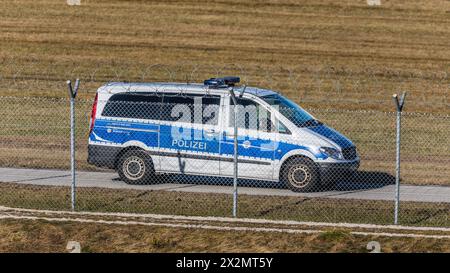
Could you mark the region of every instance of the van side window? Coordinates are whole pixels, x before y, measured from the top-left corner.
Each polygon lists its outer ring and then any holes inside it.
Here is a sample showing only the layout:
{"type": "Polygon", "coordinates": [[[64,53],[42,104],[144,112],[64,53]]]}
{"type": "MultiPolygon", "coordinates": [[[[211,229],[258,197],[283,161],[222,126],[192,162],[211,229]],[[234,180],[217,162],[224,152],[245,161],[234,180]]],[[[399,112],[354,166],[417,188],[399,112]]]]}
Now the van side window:
{"type": "Polygon", "coordinates": [[[215,97],[210,97],[202,98],[202,124],[217,125],[218,125],[219,121],[220,101],[220,97],[218,96],[213,96],[215,97]]]}
{"type": "MultiPolygon", "coordinates": [[[[271,132],[274,128],[273,124],[271,120],[271,113],[263,107],[256,102],[252,100],[248,99],[241,99],[237,98],[238,104],[238,115],[237,124],[238,128],[247,129],[257,130],[265,132],[271,132]]],[[[234,126],[234,102],[230,98],[230,102],[231,106],[230,109],[230,113],[229,126],[232,127],[234,126]]]]}
{"type": "Polygon", "coordinates": [[[103,111],[102,116],[111,117],[142,119],[158,120],[160,117],[160,113],[159,109],[161,105],[162,100],[162,96],[154,93],[120,93],[112,96],[107,102],[103,111]]]}
{"type": "Polygon", "coordinates": [[[161,110],[161,120],[176,122],[181,122],[199,124],[204,124],[217,125],[219,120],[220,96],[205,96],[196,94],[182,95],[184,96],[167,94],[163,98],[163,102],[161,110]]]}

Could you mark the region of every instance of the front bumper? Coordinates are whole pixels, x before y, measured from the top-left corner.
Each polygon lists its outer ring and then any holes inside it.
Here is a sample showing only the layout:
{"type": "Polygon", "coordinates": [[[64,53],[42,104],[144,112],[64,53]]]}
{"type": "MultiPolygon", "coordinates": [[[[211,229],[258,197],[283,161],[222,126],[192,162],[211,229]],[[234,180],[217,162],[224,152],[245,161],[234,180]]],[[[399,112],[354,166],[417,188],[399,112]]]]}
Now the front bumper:
{"type": "Polygon", "coordinates": [[[324,162],[317,164],[319,165],[322,178],[326,179],[330,179],[342,177],[343,175],[347,175],[353,173],[358,170],[358,169],[360,165],[360,159],[349,162],[324,162]]]}

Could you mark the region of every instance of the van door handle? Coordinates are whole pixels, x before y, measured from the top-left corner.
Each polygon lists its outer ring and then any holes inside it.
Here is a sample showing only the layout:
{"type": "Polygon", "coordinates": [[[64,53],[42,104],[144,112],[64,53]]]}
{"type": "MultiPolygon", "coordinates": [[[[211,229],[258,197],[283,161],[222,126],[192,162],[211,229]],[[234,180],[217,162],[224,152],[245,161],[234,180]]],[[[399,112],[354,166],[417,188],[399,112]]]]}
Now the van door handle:
{"type": "Polygon", "coordinates": [[[205,131],[207,135],[216,135],[217,133],[214,129],[210,129],[205,131]]]}

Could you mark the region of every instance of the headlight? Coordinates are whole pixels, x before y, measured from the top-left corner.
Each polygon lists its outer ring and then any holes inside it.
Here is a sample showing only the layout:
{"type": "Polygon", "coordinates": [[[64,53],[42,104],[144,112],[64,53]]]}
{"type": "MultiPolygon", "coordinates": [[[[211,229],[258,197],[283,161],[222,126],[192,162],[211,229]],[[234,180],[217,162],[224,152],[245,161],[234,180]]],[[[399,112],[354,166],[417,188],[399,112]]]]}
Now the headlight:
{"type": "Polygon", "coordinates": [[[325,155],[334,159],[340,160],[344,159],[342,153],[338,150],[334,148],[328,147],[321,147],[320,150],[325,155]]]}

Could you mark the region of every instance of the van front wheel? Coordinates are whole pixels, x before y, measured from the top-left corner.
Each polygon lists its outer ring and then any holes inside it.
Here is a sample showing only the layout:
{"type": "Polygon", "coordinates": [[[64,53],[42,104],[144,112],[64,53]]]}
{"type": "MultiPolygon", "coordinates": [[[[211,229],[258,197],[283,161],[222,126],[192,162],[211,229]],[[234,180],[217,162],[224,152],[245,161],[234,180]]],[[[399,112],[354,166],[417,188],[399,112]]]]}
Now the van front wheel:
{"type": "Polygon", "coordinates": [[[151,184],[154,179],[154,170],[151,158],[143,151],[135,150],[131,150],[124,153],[120,158],[117,165],[117,170],[121,180],[128,184],[138,185],[147,184],[151,184]]]}
{"type": "Polygon", "coordinates": [[[308,192],[318,190],[320,185],[320,176],[316,166],[312,161],[307,159],[301,158],[296,158],[289,162],[283,167],[281,175],[282,180],[284,181],[289,189],[295,192],[308,192]]]}

